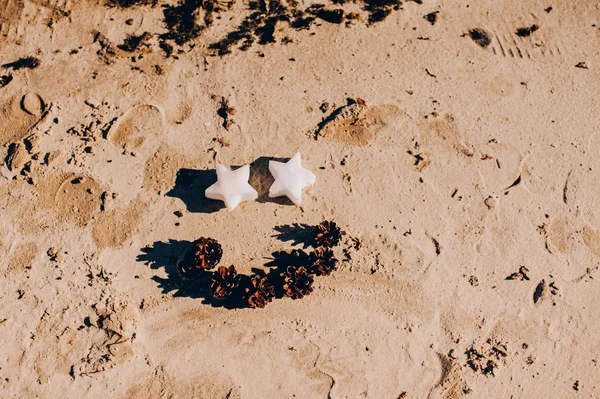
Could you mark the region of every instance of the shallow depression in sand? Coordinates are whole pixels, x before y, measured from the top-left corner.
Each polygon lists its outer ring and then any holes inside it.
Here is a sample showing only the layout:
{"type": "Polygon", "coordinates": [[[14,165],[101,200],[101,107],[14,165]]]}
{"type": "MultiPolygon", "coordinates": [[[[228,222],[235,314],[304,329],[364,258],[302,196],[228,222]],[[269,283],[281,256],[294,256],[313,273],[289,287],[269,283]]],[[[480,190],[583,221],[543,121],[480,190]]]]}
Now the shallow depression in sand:
{"type": "Polygon", "coordinates": [[[54,211],[58,219],[64,221],[74,224],[81,227],[87,225],[94,215],[100,211],[102,187],[94,178],[71,173],[57,175],[44,189],[39,199],[39,205],[43,208],[48,208],[54,211]]]}

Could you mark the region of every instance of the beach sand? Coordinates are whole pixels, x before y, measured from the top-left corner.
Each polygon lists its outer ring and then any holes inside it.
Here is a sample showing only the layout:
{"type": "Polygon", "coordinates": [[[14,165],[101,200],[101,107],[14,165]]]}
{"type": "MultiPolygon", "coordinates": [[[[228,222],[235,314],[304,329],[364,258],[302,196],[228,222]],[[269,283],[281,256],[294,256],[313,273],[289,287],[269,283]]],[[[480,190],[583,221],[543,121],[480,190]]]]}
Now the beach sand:
{"type": "Polygon", "coordinates": [[[152,4],[148,1],[0,0],[0,268],[0,398],[17,398],[587,398],[600,398],[600,212],[596,202],[600,196],[600,7],[595,1],[442,0],[328,3],[321,10],[306,3],[193,2],[152,4]],[[263,309],[227,306],[210,298],[205,287],[181,276],[177,266],[196,238],[212,237],[223,245],[222,266],[235,265],[240,273],[277,268],[282,251],[309,250],[314,226],[324,220],[334,220],[345,233],[335,252],[339,268],[329,276],[315,277],[314,291],[303,299],[276,298],[263,309]],[[285,198],[269,199],[269,160],[285,160],[301,151],[304,166],[318,176],[297,207],[285,198]],[[251,164],[250,182],[260,197],[228,213],[221,202],[204,198],[204,190],[216,181],[215,162],[234,167],[251,164]],[[253,21],[250,29],[237,29],[245,21],[253,21]]]}

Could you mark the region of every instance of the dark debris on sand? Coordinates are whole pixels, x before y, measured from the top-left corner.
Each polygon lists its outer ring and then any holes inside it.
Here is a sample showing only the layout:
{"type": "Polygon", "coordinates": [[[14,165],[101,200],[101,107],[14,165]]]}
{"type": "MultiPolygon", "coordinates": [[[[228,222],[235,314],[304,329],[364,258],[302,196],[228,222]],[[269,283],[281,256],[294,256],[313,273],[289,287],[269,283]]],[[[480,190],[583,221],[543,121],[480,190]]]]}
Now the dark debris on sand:
{"type": "Polygon", "coordinates": [[[469,31],[468,34],[472,40],[480,46],[484,48],[490,45],[491,43],[491,35],[484,30],[479,28],[474,28],[469,31]]]}
{"type": "Polygon", "coordinates": [[[11,82],[13,78],[12,75],[7,75],[3,76],[0,76],[0,88],[2,88],[6,86],[11,82]]]}
{"type": "Polygon", "coordinates": [[[514,33],[520,37],[528,37],[532,35],[533,33],[539,29],[539,25],[534,24],[529,27],[520,28],[514,33]]]}
{"type": "Polygon", "coordinates": [[[10,68],[14,70],[27,69],[33,69],[37,68],[40,64],[40,60],[38,58],[29,56],[29,57],[21,58],[16,61],[2,65],[2,67],[6,68],[10,68]]]}
{"type": "Polygon", "coordinates": [[[132,53],[139,50],[144,47],[148,47],[149,46],[148,42],[152,37],[151,33],[145,32],[140,35],[128,35],[124,41],[124,43],[117,46],[119,48],[124,51],[132,53]]]}
{"type": "Polygon", "coordinates": [[[436,21],[437,23],[438,15],[439,11],[435,11],[428,14],[423,17],[425,19],[432,25],[435,25],[436,21]]]}
{"type": "MultiPolygon", "coordinates": [[[[245,51],[255,44],[264,45],[277,42],[276,33],[278,25],[283,23],[295,30],[309,30],[318,20],[334,24],[345,24],[349,26],[356,20],[361,19],[361,14],[354,12],[347,12],[342,6],[350,3],[357,4],[366,14],[366,21],[369,26],[386,19],[393,11],[401,10],[402,0],[332,0],[333,7],[318,3],[302,8],[297,0],[250,0],[247,4],[248,13],[239,25],[232,28],[222,39],[210,44],[208,49],[215,50],[214,55],[222,56],[231,53],[234,48],[245,51]]],[[[211,26],[220,13],[231,9],[236,0],[181,0],[175,5],[163,4],[164,24],[167,31],[158,35],[159,46],[169,58],[175,51],[175,46],[184,46],[200,36],[205,30],[211,26]]],[[[157,6],[158,0],[109,0],[106,6],[126,8],[137,6],[157,6]]],[[[126,50],[137,47],[139,36],[130,36],[120,48],[126,50]]],[[[426,15],[431,23],[435,23],[436,12],[426,15]]],[[[279,41],[284,44],[291,40],[283,38],[279,41]]]]}
{"type": "Polygon", "coordinates": [[[180,46],[187,43],[200,36],[201,32],[211,26],[214,20],[214,14],[230,9],[233,4],[234,0],[227,2],[221,2],[214,0],[182,0],[176,5],[163,5],[164,22],[168,32],[159,35],[160,46],[169,57],[173,51],[173,46],[171,42],[180,46]],[[201,10],[203,13],[203,23],[200,24],[198,18],[201,10]]]}
{"type": "Polygon", "coordinates": [[[128,8],[136,6],[149,6],[153,7],[157,5],[158,0],[108,0],[106,4],[109,7],[113,7],[128,8]]]}

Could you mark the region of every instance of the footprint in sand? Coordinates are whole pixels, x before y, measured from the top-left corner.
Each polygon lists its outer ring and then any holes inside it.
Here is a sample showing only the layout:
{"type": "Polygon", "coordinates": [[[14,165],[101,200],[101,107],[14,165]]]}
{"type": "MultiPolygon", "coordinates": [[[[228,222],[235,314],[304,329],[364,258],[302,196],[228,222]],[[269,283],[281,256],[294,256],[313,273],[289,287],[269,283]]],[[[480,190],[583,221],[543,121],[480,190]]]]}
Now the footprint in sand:
{"type": "Polygon", "coordinates": [[[445,399],[458,399],[464,397],[463,390],[465,388],[462,376],[462,367],[457,361],[443,354],[438,353],[438,357],[441,365],[441,375],[439,380],[430,393],[430,397],[445,399]]]}
{"type": "Polygon", "coordinates": [[[170,125],[177,125],[181,124],[191,117],[193,109],[191,103],[186,101],[182,101],[184,102],[179,103],[177,107],[173,110],[168,110],[166,113],[166,122],[170,125]]]}
{"type": "Polygon", "coordinates": [[[38,94],[32,93],[28,93],[22,96],[15,96],[5,103],[0,105],[0,146],[23,139],[44,113],[46,106],[43,100],[38,94]]]}
{"type": "Polygon", "coordinates": [[[178,379],[170,375],[161,367],[150,373],[140,383],[129,388],[124,398],[131,399],[157,398],[161,397],[210,399],[217,398],[240,399],[241,395],[238,389],[231,386],[234,383],[226,384],[222,384],[206,379],[201,378],[191,379],[178,379]]]}
{"type": "Polygon", "coordinates": [[[90,177],[83,176],[71,175],[64,176],[54,195],[53,202],[51,206],[60,218],[80,226],[84,226],[90,221],[92,217],[100,208],[100,195],[102,191],[100,184],[90,177]]]}
{"type": "Polygon", "coordinates": [[[425,151],[436,153],[454,153],[463,157],[469,158],[473,157],[474,153],[473,149],[465,143],[462,133],[458,128],[452,115],[447,115],[425,121],[420,124],[420,134],[418,140],[420,147],[425,151]]]}
{"type": "Polygon", "coordinates": [[[549,223],[539,230],[546,237],[546,249],[551,253],[556,255],[561,254],[568,255],[577,261],[561,264],[566,274],[564,278],[571,279],[580,280],[582,276],[586,275],[598,269],[595,265],[600,257],[600,231],[591,226],[588,222],[581,218],[564,214],[553,219],[549,223]]]}
{"type": "Polygon", "coordinates": [[[489,196],[493,193],[498,195],[518,180],[521,174],[520,170],[522,157],[518,150],[510,145],[496,142],[492,142],[479,147],[476,156],[478,156],[480,162],[477,163],[478,170],[482,184],[482,187],[489,196]]]}
{"type": "Polygon", "coordinates": [[[100,211],[102,187],[97,181],[90,177],[71,173],[63,173],[54,176],[44,185],[36,202],[24,210],[20,218],[20,228],[22,232],[34,233],[38,229],[50,227],[59,221],[69,223],[79,227],[85,227],[95,215],[100,211]]]}
{"type": "Polygon", "coordinates": [[[156,151],[157,141],[148,138],[158,138],[162,133],[164,126],[164,118],[161,111],[156,106],[145,104],[137,104],[118,119],[107,134],[107,138],[111,143],[117,147],[122,148],[124,153],[135,153],[144,157],[150,156],[156,151]]]}
{"type": "Polygon", "coordinates": [[[19,1],[4,0],[0,0],[0,48],[7,42],[9,38],[14,39],[13,36],[17,34],[17,29],[24,7],[24,3],[19,1]]]}
{"type": "Polygon", "coordinates": [[[96,244],[99,248],[118,247],[124,244],[131,236],[140,222],[144,213],[147,208],[147,204],[138,197],[126,207],[113,209],[103,212],[98,216],[93,225],[92,236],[96,244]]]}
{"type": "Polygon", "coordinates": [[[578,230],[576,226],[577,221],[573,218],[569,218],[565,216],[561,216],[551,221],[547,229],[547,239],[549,248],[560,253],[566,253],[572,251],[578,244],[577,234],[578,230]]]}
{"type": "Polygon", "coordinates": [[[583,240],[585,244],[594,255],[598,258],[600,258],[600,231],[595,229],[590,226],[585,226],[583,229],[583,240]]]}
{"type": "Polygon", "coordinates": [[[320,123],[315,134],[315,139],[325,138],[341,142],[345,144],[360,146],[364,146],[370,143],[383,128],[388,124],[390,119],[401,113],[399,109],[392,105],[385,105],[377,107],[372,107],[362,104],[356,103],[352,103],[334,110],[331,114],[320,123]]]}
{"type": "Polygon", "coordinates": [[[8,262],[8,266],[5,271],[5,276],[9,276],[12,277],[16,274],[22,273],[26,271],[26,268],[30,267],[32,263],[38,255],[38,246],[35,242],[31,241],[18,244],[14,250],[8,262]]]}
{"type": "Polygon", "coordinates": [[[8,220],[0,220],[0,257],[4,259],[11,248],[12,242],[14,242],[14,238],[8,220]]]}
{"type": "Polygon", "coordinates": [[[158,149],[148,160],[145,165],[143,184],[144,188],[158,192],[163,191],[173,186],[178,172],[182,168],[191,164],[185,157],[174,149],[163,143],[158,149]]]}

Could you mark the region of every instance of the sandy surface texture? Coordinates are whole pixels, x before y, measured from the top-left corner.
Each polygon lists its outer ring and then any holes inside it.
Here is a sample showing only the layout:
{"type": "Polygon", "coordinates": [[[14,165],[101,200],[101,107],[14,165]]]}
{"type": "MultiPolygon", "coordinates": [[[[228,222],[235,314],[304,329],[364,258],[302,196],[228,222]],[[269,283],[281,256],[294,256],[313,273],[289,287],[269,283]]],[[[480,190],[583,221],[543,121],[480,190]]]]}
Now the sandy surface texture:
{"type": "Polygon", "coordinates": [[[0,398],[333,398],[600,398],[600,91],[600,6],[597,1],[535,0],[361,0],[329,2],[249,0],[0,0],[0,398]],[[263,310],[212,298],[207,277],[183,273],[181,265],[198,237],[212,237],[222,245],[221,266],[234,265],[245,277],[258,270],[276,278],[288,266],[292,250],[313,251],[315,228],[323,220],[334,220],[345,233],[334,250],[338,268],[328,276],[315,276],[312,293],[296,300],[278,294],[263,310]],[[284,198],[269,199],[269,160],[284,161],[301,151],[303,166],[316,174],[316,184],[305,190],[301,207],[284,198]],[[234,167],[251,164],[250,182],[259,197],[228,213],[221,202],[205,199],[204,190],[216,181],[215,162],[234,167]]]}

